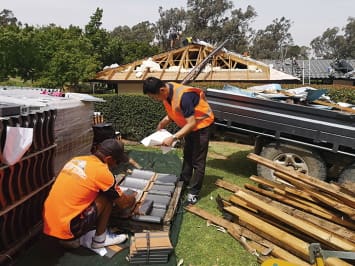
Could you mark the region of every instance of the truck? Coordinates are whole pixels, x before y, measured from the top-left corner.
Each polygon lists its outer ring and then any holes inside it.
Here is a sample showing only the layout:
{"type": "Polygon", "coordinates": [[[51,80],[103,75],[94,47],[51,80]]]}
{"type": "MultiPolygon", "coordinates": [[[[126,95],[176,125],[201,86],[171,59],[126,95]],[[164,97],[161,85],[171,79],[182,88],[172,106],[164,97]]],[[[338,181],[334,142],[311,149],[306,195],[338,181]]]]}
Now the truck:
{"type": "MultiPolygon", "coordinates": [[[[339,110],[324,108],[320,105],[306,104],[295,104],[284,101],[253,97],[246,95],[237,94],[221,89],[207,88],[206,97],[215,115],[214,134],[222,135],[224,138],[228,137],[238,142],[253,145],[256,154],[297,171],[328,182],[333,181],[340,183],[355,183],[355,112],[346,112],[339,110]]],[[[258,163],[257,168],[258,175],[271,180],[276,180],[272,170],[258,163]]]]}

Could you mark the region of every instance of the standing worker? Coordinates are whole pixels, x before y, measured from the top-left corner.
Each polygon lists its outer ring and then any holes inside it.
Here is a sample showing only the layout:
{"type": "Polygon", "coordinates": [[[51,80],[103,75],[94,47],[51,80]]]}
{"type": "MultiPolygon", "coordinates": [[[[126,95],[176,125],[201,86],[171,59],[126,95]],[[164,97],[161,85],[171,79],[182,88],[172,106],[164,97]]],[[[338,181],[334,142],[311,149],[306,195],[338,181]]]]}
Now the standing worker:
{"type": "Polygon", "coordinates": [[[135,194],[128,195],[123,193],[115,183],[115,178],[109,169],[121,163],[128,162],[128,157],[124,152],[124,148],[123,143],[114,139],[106,139],[98,145],[93,155],[81,156],[75,157],[65,164],[55,181],[44,204],[43,216],[44,222],[44,233],[50,236],[57,238],[64,247],[76,248],[80,246],[80,237],[95,228],[96,232],[92,239],[91,248],[97,249],[110,245],[118,244],[126,240],[126,234],[115,234],[108,232],[107,227],[114,203],[119,209],[133,209],[136,202],[135,194]]]}
{"type": "Polygon", "coordinates": [[[177,42],[180,38],[181,34],[182,34],[180,30],[178,31],[173,27],[171,27],[169,31],[169,37],[168,37],[170,41],[170,48],[171,50],[175,48],[177,42]]]}
{"type": "Polygon", "coordinates": [[[205,97],[203,90],[199,88],[195,88],[172,82],[166,83],[159,79],[154,77],[148,77],[143,84],[143,93],[154,99],[163,103],[167,114],[158,124],[157,130],[165,128],[170,122],[174,121],[180,128],[173,136],[163,139],[163,145],[170,146],[177,140],[184,138],[185,142],[183,152],[183,164],[180,176],[180,180],[189,186],[187,202],[194,205],[198,200],[205,174],[206,160],[208,151],[210,128],[214,121],[214,115],[205,97]]]}

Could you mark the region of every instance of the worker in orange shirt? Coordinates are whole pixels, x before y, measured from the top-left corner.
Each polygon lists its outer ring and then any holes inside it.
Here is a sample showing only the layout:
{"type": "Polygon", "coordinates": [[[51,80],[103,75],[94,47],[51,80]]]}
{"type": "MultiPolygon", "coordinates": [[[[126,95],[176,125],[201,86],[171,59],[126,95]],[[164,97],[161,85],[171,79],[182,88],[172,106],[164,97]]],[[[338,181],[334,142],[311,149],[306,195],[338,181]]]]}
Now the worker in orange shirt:
{"type": "Polygon", "coordinates": [[[173,82],[166,82],[154,77],[148,77],[143,84],[143,93],[154,99],[163,103],[167,114],[158,124],[157,130],[164,129],[171,122],[175,122],[179,129],[175,134],[162,140],[164,146],[170,146],[177,141],[184,138],[183,157],[183,164],[180,176],[180,180],[188,187],[187,204],[196,204],[199,198],[202,187],[205,174],[205,169],[209,143],[210,131],[211,126],[214,122],[214,115],[202,89],[173,82]]]}
{"type": "Polygon", "coordinates": [[[60,243],[67,247],[75,248],[80,246],[80,237],[91,230],[96,229],[95,234],[92,239],[91,248],[95,249],[124,242],[127,237],[125,234],[115,234],[110,232],[107,228],[111,212],[114,204],[123,209],[129,209],[133,210],[136,201],[134,193],[129,195],[123,193],[115,182],[115,178],[109,168],[119,164],[128,162],[129,158],[124,152],[124,146],[122,142],[114,139],[106,139],[98,145],[95,153],[91,155],[75,157],[65,164],[55,181],[44,204],[43,216],[44,222],[44,233],[60,240],[60,243]]]}

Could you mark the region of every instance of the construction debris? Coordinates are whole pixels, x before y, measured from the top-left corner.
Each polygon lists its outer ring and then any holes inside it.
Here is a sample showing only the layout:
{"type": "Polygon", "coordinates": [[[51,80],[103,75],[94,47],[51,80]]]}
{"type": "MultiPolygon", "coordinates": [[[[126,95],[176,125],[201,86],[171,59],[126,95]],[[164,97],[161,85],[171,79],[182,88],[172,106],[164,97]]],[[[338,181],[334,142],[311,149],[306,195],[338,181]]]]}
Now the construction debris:
{"type": "MultiPolygon", "coordinates": [[[[298,172],[289,169],[257,155],[250,153],[248,158],[273,170],[275,175],[285,183],[278,183],[258,176],[249,177],[260,186],[246,184],[243,188],[220,179],[216,181],[216,185],[234,193],[228,199],[216,198],[218,206],[224,217],[214,216],[195,206],[187,206],[187,210],[219,226],[223,227],[252,254],[256,255],[261,263],[269,258],[281,259],[297,265],[311,265],[309,249],[312,243],[319,243],[324,249],[355,252],[355,199],[354,194],[335,184],[330,184],[298,172]]],[[[354,265],[354,260],[344,260],[334,257],[327,257],[324,265],[337,266],[354,265]]]]}

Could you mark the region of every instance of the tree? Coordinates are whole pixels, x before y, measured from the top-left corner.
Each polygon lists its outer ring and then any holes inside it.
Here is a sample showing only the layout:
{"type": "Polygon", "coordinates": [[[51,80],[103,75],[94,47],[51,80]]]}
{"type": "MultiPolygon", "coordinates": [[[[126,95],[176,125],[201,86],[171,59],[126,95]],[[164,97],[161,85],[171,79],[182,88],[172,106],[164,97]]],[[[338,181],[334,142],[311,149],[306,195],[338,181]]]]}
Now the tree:
{"type": "Polygon", "coordinates": [[[311,41],[311,46],[313,49],[315,53],[316,57],[326,59],[331,59],[339,56],[342,57],[339,52],[339,46],[341,46],[344,41],[344,37],[340,35],[339,34],[339,29],[338,27],[334,27],[332,28],[327,28],[325,32],[322,35],[317,37],[311,41]]]}
{"type": "MultiPolygon", "coordinates": [[[[179,8],[174,8],[166,10],[165,10],[161,7],[160,6],[158,11],[160,16],[159,20],[156,23],[154,27],[155,37],[156,40],[158,45],[164,50],[168,49],[168,47],[170,47],[168,39],[169,30],[173,27],[180,30],[184,32],[186,29],[186,12],[183,8],[177,9],[179,8]]],[[[188,34],[190,33],[186,33],[184,34],[188,34]]]]}
{"type": "Polygon", "coordinates": [[[2,9],[4,10],[0,12],[0,27],[3,26],[17,26],[17,19],[14,15],[12,11],[6,9],[2,9]]]}
{"type": "Polygon", "coordinates": [[[153,46],[148,43],[144,42],[142,43],[136,42],[124,42],[122,48],[123,60],[122,64],[126,64],[140,59],[150,57],[159,52],[158,48],[157,46],[153,46]]]}
{"type": "Polygon", "coordinates": [[[93,47],[90,41],[78,31],[74,28],[64,31],[61,38],[56,43],[56,50],[52,55],[51,59],[48,64],[47,68],[44,72],[40,81],[41,84],[47,87],[58,87],[62,88],[67,85],[75,88],[81,82],[93,78],[100,63],[96,57],[92,56],[93,47]]]}
{"type": "Polygon", "coordinates": [[[220,42],[222,42],[227,36],[230,40],[226,45],[227,48],[241,53],[245,52],[249,50],[249,45],[251,36],[254,32],[250,25],[251,20],[256,17],[256,13],[254,8],[252,6],[248,6],[245,12],[239,9],[232,10],[230,19],[225,22],[221,32],[221,38],[220,42]]]}
{"type": "Polygon", "coordinates": [[[233,6],[232,1],[222,0],[187,0],[187,21],[186,30],[190,35],[194,37],[212,44],[215,44],[225,39],[227,37],[222,35],[224,24],[228,21],[228,17],[233,6]]]}
{"type": "Polygon", "coordinates": [[[108,53],[113,52],[106,47],[113,47],[109,44],[110,40],[110,34],[105,30],[101,28],[102,25],[103,9],[97,8],[93,15],[90,17],[90,21],[88,23],[85,27],[85,37],[89,39],[93,47],[93,51],[92,56],[99,58],[99,61],[103,63],[100,65],[109,65],[113,63],[110,59],[111,54],[108,53]]]}
{"type": "Polygon", "coordinates": [[[146,21],[144,21],[135,25],[131,28],[127,26],[121,26],[117,27],[112,31],[111,36],[116,39],[120,41],[120,60],[115,62],[119,64],[124,64],[146,57],[151,56],[159,52],[158,46],[154,45],[155,31],[154,33],[155,25],[146,21]]]}
{"type": "Polygon", "coordinates": [[[240,9],[233,10],[233,4],[231,1],[223,0],[211,1],[213,0],[188,0],[187,5],[187,10],[174,8],[167,10],[163,10],[160,6],[159,10],[160,18],[156,24],[155,30],[157,38],[160,44],[164,44],[162,47],[166,50],[168,41],[167,39],[169,30],[172,27],[182,30],[183,37],[190,37],[216,45],[228,38],[231,40],[226,44],[226,48],[235,50],[244,51],[248,49],[249,40],[250,36],[253,32],[249,25],[250,21],[257,15],[253,7],[249,6],[245,12],[240,9]]]}
{"type": "Polygon", "coordinates": [[[16,73],[16,59],[18,56],[18,46],[19,40],[18,30],[14,30],[13,28],[7,27],[0,27],[0,80],[7,80],[9,76],[14,76],[16,73]]]}
{"type": "Polygon", "coordinates": [[[274,19],[272,24],[266,26],[265,30],[258,30],[254,37],[252,42],[251,53],[252,57],[259,59],[285,59],[287,56],[287,50],[288,46],[293,45],[293,40],[289,30],[291,26],[291,21],[283,17],[279,19],[274,19]]]}
{"type": "Polygon", "coordinates": [[[119,26],[115,28],[114,29],[111,34],[111,36],[117,37],[123,40],[131,42],[132,41],[144,42],[151,43],[154,39],[155,35],[154,28],[154,24],[149,22],[150,21],[144,21],[135,25],[131,28],[127,26],[119,26]]]}
{"type": "Polygon", "coordinates": [[[355,58],[355,18],[353,17],[349,17],[348,19],[348,23],[345,27],[344,29],[345,33],[344,35],[346,48],[345,51],[345,58],[355,58]]]}
{"type": "Polygon", "coordinates": [[[311,51],[309,50],[312,50],[308,47],[304,46],[293,45],[291,45],[287,47],[287,56],[288,58],[303,59],[308,59],[311,51]]]}

